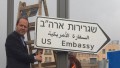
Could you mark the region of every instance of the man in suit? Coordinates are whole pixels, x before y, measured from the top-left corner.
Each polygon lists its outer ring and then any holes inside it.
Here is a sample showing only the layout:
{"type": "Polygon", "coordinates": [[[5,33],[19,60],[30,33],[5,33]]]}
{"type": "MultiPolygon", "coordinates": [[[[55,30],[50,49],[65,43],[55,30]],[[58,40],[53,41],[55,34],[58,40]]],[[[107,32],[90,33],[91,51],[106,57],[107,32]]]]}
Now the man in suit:
{"type": "Polygon", "coordinates": [[[29,23],[28,24],[28,19],[25,17],[20,17],[17,21],[16,26],[16,30],[10,34],[8,36],[6,40],[6,41],[5,45],[6,49],[7,63],[6,68],[30,68],[30,63],[32,63],[36,61],[42,61],[42,58],[40,54],[28,54],[27,46],[26,45],[23,39],[24,39],[24,34],[27,32],[29,23]]]}

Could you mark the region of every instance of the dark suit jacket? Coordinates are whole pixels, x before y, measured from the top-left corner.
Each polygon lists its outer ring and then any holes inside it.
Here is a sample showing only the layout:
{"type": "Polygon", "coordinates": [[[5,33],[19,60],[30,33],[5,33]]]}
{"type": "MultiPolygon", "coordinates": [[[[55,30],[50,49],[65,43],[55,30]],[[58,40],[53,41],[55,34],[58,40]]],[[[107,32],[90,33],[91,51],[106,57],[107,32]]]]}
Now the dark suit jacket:
{"type": "Polygon", "coordinates": [[[8,36],[6,40],[5,46],[6,48],[7,64],[6,68],[30,68],[30,63],[34,62],[34,54],[30,55],[28,54],[27,47],[23,45],[22,41],[21,40],[21,36],[15,31],[13,32],[9,35],[8,36]]]}

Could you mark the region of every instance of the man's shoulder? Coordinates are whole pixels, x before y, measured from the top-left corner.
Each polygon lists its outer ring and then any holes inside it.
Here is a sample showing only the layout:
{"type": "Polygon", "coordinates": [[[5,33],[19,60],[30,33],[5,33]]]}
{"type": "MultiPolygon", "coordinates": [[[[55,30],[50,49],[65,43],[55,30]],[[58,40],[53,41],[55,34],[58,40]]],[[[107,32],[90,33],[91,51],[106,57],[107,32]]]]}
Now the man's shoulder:
{"type": "Polygon", "coordinates": [[[7,37],[11,37],[15,36],[14,32],[10,33],[7,37]]]}
{"type": "Polygon", "coordinates": [[[17,36],[15,32],[15,31],[11,33],[7,36],[8,39],[12,38],[13,39],[17,38],[17,36]]]}

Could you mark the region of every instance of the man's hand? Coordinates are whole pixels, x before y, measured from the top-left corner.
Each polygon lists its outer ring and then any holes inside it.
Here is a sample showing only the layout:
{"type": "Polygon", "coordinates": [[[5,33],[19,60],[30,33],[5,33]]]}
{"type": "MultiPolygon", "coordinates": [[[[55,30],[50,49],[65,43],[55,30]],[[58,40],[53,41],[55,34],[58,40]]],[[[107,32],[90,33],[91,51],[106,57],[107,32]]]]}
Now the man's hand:
{"type": "Polygon", "coordinates": [[[42,62],[42,58],[41,54],[37,54],[35,57],[35,60],[41,62],[42,62]]]}

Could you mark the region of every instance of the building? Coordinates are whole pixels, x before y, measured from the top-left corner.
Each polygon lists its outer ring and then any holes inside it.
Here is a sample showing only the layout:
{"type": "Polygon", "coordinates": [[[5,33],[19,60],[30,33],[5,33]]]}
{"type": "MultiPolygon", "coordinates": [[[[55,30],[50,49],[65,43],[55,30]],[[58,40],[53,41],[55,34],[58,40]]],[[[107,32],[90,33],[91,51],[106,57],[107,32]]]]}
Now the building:
{"type": "Polygon", "coordinates": [[[117,40],[113,40],[112,42],[108,44],[99,51],[97,55],[98,55],[98,60],[102,60],[107,59],[107,52],[111,51],[115,51],[120,50],[120,49],[119,41],[117,40]]]}
{"type": "Polygon", "coordinates": [[[120,50],[120,48],[119,41],[117,40],[112,40],[114,41],[110,41],[112,42],[108,44],[100,50],[97,54],[91,53],[77,53],[77,57],[80,62],[85,63],[97,63],[95,62],[100,61],[106,59],[107,59],[107,52],[111,51],[115,51],[120,50]]]}
{"type": "Polygon", "coordinates": [[[77,53],[77,57],[80,62],[83,63],[96,63],[97,59],[97,54],[91,53],[77,53]]]}

